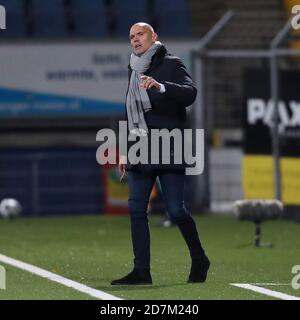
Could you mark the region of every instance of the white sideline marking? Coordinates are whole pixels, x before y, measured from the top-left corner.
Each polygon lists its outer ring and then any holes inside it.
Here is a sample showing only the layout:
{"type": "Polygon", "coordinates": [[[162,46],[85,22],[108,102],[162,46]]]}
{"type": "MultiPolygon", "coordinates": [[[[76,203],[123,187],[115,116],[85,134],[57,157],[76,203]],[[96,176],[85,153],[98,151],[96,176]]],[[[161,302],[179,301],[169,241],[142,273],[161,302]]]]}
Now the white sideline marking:
{"type": "Polygon", "coordinates": [[[58,283],[89,295],[96,298],[104,300],[123,300],[119,298],[104,292],[87,286],[77,282],[48,271],[27,263],[8,257],[4,255],[0,254],[0,262],[1,262],[29,272],[58,283]]]}
{"type": "Polygon", "coordinates": [[[300,300],[300,297],[293,296],[276,291],[260,287],[255,285],[240,283],[231,283],[232,286],[234,286],[250,290],[263,294],[280,299],[285,300],[300,300]]]}
{"type": "Polygon", "coordinates": [[[260,286],[266,286],[264,285],[269,286],[291,286],[291,283],[252,283],[250,284],[260,286]]]}

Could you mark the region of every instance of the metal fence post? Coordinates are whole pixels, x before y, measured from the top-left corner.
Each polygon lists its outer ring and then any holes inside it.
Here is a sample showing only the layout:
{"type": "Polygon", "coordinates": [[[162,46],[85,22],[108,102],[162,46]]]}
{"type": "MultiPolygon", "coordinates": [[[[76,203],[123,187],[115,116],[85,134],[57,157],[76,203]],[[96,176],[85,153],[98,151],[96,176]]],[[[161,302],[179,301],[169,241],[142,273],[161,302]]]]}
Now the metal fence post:
{"type": "Polygon", "coordinates": [[[273,104],[274,111],[273,112],[273,120],[271,129],[272,143],[273,166],[274,165],[273,171],[275,190],[275,197],[277,200],[281,200],[282,196],[281,180],[280,159],[280,145],[279,122],[279,76],[278,63],[277,59],[276,50],[289,31],[291,27],[291,21],[289,20],[281,30],[277,34],[273,40],[272,40],[270,48],[271,52],[270,63],[270,79],[271,97],[273,104]]]}
{"type": "Polygon", "coordinates": [[[208,165],[209,161],[208,146],[210,138],[210,134],[207,129],[209,127],[206,125],[205,104],[205,63],[204,61],[205,57],[204,53],[206,48],[213,38],[218,34],[234,15],[234,11],[229,9],[221,18],[206,34],[199,42],[197,50],[191,53],[192,59],[192,75],[197,87],[198,92],[193,111],[193,129],[202,128],[205,130],[204,160],[205,166],[203,174],[195,178],[195,189],[200,190],[200,194],[194,194],[194,200],[195,206],[199,209],[209,205],[209,178],[208,165]]]}
{"type": "Polygon", "coordinates": [[[35,157],[32,162],[32,199],[33,211],[34,215],[38,215],[39,213],[39,180],[38,182],[39,176],[39,157],[35,157]]]}

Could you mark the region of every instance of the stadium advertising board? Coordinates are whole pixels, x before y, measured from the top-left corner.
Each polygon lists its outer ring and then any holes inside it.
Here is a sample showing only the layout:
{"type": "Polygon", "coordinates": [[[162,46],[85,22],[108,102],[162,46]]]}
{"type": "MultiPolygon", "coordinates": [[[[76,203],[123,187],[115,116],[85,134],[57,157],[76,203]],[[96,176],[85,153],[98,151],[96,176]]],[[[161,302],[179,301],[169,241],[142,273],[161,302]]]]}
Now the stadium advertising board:
{"type": "MultiPolygon", "coordinates": [[[[0,85],[0,117],[14,117],[85,116],[124,113],[125,92],[127,87],[128,65],[130,50],[130,43],[102,43],[65,43],[59,44],[47,43],[25,44],[8,44],[0,47],[0,66],[1,70],[0,85]]],[[[169,51],[181,57],[186,65],[190,65],[190,51],[196,44],[189,42],[164,42],[169,51]]]]}
{"type": "MultiPolygon", "coordinates": [[[[246,105],[245,120],[245,136],[244,146],[245,152],[243,160],[243,185],[245,197],[250,199],[259,198],[274,198],[275,194],[274,185],[273,169],[272,146],[271,129],[274,106],[270,98],[270,70],[250,69],[245,72],[245,80],[244,85],[246,105]]],[[[287,205],[300,205],[300,196],[299,192],[300,186],[300,93],[299,89],[300,77],[300,71],[281,71],[280,76],[279,122],[280,148],[280,166],[282,179],[281,184],[283,202],[287,205]]]]}

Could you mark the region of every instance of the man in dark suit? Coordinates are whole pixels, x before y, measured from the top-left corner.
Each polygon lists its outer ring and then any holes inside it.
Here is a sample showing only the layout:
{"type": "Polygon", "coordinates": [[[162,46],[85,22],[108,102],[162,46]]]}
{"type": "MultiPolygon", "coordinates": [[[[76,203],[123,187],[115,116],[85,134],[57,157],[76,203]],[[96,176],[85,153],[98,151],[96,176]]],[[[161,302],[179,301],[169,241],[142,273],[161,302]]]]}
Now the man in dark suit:
{"type": "MultiPolygon", "coordinates": [[[[157,41],[158,36],[150,25],[145,23],[137,23],[131,27],[129,35],[132,51],[129,68],[129,84],[126,97],[126,113],[129,133],[142,137],[151,137],[151,129],[166,129],[171,130],[175,128],[184,129],[186,117],[186,108],[192,104],[196,97],[197,91],[184,65],[179,58],[169,53],[163,44],[157,41]]],[[[129,164],[126,156],[121,154],[119,162],[119,169],[122,174],[128,172],[129,197],[128,202],[131,221],[131,230],[134,258],[134,270],[124,277],[113,281],[111,285],[125,285],[152,284],[150,269],[150,236],[147,213],[147,207],[151,191],[157,177],[160,181],[167,210],[173,223],[177,225],[188,247],[192,262],[188,282],[205,282],[210,263],[201,244],[195,222],[183,201],[184,192],[185,174],[184,164],[129,164]]]]}

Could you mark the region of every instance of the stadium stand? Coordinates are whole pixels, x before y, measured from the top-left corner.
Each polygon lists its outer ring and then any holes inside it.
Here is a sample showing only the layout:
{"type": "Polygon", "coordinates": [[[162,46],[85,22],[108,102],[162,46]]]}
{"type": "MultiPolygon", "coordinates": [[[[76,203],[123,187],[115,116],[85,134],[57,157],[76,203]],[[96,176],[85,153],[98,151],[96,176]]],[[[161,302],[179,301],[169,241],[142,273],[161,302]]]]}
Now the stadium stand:
{"type": "Polygon", "coordinates": [[[72,0],[70,3],[70,8],[73,19],[74,27],[74,36],[81,37],[85,36],[92,37],[103,37],[108,36],[108,27],[105,2],[104,0],[91,0],[87,1],[77,0],[72,0]]]}
{"type": "Polygon", "coordinates": [[[136,22],[141,21],[149,22],[149,18],[147,16],[147,4],[145,0],[134,0],[130,1],[114,0],[112,3],[115,18],[116,27],[115,31],[117,36],[123,36],[128,35],[128,31],[131,25],[136,22]]]}
{"type": "Polygon", "coordinates": [[[69,37],[76,38],[97,38],[115,37],[117,38],[127,36],[128,30],[133,23],[140,21],[144,21],[152,24],[161,36],[191,36],[191,21],[188,1],[182,0],[174,0],[171,7],[169,1],[165,0],[161,1],[137,0],[126,1],[118,0],[54,0],[50,1],[44,0],[4,0],[0,3],[7,9],[7,19],[8,27],[6,31],[1,33],[1,38],[13,38],[17,37],[22,38],[29,36],[35,38],[65,38],[69,37]]]}
{"type": "Polygon", "coordinates": [[[6,11],[6,23],[7,25],[6,30],[2,30],[0,36],[2,38],[20,38],[25,37],[26,33],[25,17],[24,12],[24,5],[23,1],[17,0],[1,0],[1,5],[5,7],[6,11]]]}
{"type": "MultiPolygon", "coordinates": [[[[283,26],[286,20],[286,15],[283,9],[283,1],[266,0],[262,1],[258,0],[246,0],[242,2],[234,0],[213,0],[208,2],[202,1],[190,0],[190,9],[194,35],[201,37],[209,30],[226,11],[231,9],[235,11],[235,15],[220,33],[214,39],[209,46],[210,49],[268,49],[271,41],[276,34],[283,26]]],[[[242,111],[243,83],[240,81],[244,68],[248,66],[261,66],[262,60],[244,59],[236,59],[234,65],[230,59],[215,59],[214,61],[207,64],[207,110],[213,110],[213,115],[211,111],[210,126],[214,128],[241,128],[243,125],[242,121],[243,117],[242,111]],[[217,70],[218,77],[213,77],[211,74],[217,70]]]]}
{"type": "MultiPolygon", "coordinates": [[[[245,107],[245,69],[250,68],[269,68],[269,59],[253,58],[238,58],[220,57],[218,58],[205,60],[205,87],[204,91],[205,97],[205,129],[208,137],[209,151],[209,183],[210,209],[217,212],[230,210],[231,203],[236,199],[243,197],[241,174],[242,170],[244,113],[245,107]]],[[[231,0],[217,0],[205,1],[189,0],[193,35],[199,38],[206,34],[219,19],[229,10],[233,10],[235,14],[216,37],[210,43],[207,49],[223,50],[262,50],[270,48],[271,41],[286,22],[286,13],[284,12],[282,0],[247,0],[243,1],[231,0]]]]}
{"type": "MultiPolygon", "coordinates": [[[[232,9],[237,13],[216,38],[210,43],[209,49],[268,49],[273,37],[284,24],[288,15],[283,6],[288,2],[286,9],[289,13],[292,0],[243,0],[212,0],[208,1],[190,0],[175,0],[171,2],[166,0],[87,0],[0,0],[7,10],[8,29],[1,33],[1,37],[10,38],[31,36],[48,41],[48,38],[75,38],[119,39],[126,40],[130,26],[137,21],[145,21],[152,24],[160,36],[173,38],[193,36],[196,41],[207,32],[227,10],[232,9]]],[[[209,156],[212,169],[210,173],[210,192],[211,200],[224,203],[242,197],[241,178],[240,178],[242,153],[240,146],[242,139],[244,101],[243,73],[247,67],[268,67],[268,61],[261,59],[235,59],[222,58],[207,60],[205,67],[205,87],[206,127],[216,141],[208,141],[216,148],[212,148],[209,156]],[[233,142],[233,133],[237,137],[233,142]],[[226,153],[221,148],[226,147],[226,153]]],[[[38,179],[40,184],[39,205],[38,209],[32,207],[32,188],[35,176],[32,170],[38,149],[30,151],[32,158],[25,168],[15,166],[10,170],[11,162],[0,162],[0,171],[13,174],[16,167],[20,183],[11,187],[18,192],[19,185],[24,186],[22,202],[28,203],[27,212],[65,213],[70,210],[75,213],[96,211],[100,213],[99,200],[99,180],[90,180],[88,190],[80,197],[80,188],[72,190],[68,187],[68,183],[80,186],[81,180],[73,180],[71,171],[81,172],[87,165],[74,161],[74,167],[65,167],[64,176],[54,170],[62,166],[57,159],[61,156],[57,150],[54,156],[47,151],[46,155],[53,163],[41,159],[38,179]],[[65,189],[65,203],[72,203],[73,207],[63,208],[63,202],[56,190],[60,190],[65,189]],[[86,203],[94,206],[93,208],[83,207],[86,203]],[[76,200],[84,199],[81,203],[71,202],[76,200]],[[85,195],[95,197],[84,200],[85,195]],[[54,204],[61,207],[50,207],[54,204]]],[[[104,120],[92,118],[83,122],[79,119],[68,122],[68,126],[92,132],[104,120]],[[80,125],[76,126],[77,120],[80,125]]],[[[17,180],[3,176],[0,180],[0,189],[4,190],[17,180]]],[[[17,126],[30,127],[31,118],[17,126]]],[[[67,123],[60,119],[55,122],[65,129],[67,123]]],[[[98,168],[93,167],[93,175],[99,179],[98,168]]],[[[94,153],[90,149],[88,157],[94,162],[94,153]]],[[[39,125],[38,130],[45,126],[46,120],[39,125]]],[[[293,48],[298,42],[290,42],[293,48]]],[[[21,119],[11,119],[16,123],[21,119]]],[[[14,197],[19,198],[19,194],[13,194],[14,197]]],[[[105,120],[105,126],[111,121],[105,120]]]]}
{"type": "Polygon", "coordinates": [[[65,16],[65,9],[63,0],[54,0],[50,1],[44,0],[30,0],[30,14],[32,19],[33,27],[31,36],[41,38],[47,37],[48,38],[55,37],[65,37],[67,34],[65,16]]]}
{"type": "Polygon", "coordinates": [[[191,34],[191,20],[189,14],[188,5],[187,1],[183,0],[173,0],[170,7],[170,1],[166,0],[161,0],[159,1],[155,1],[154,4],[155,10],[154,8],[156,23],[156,29],[159,34],[163,36],[182,36],[191,34]]]}

